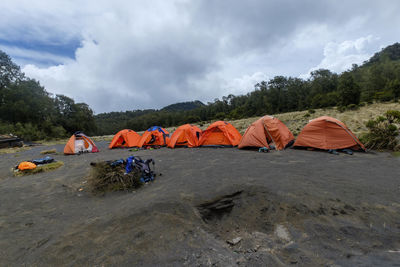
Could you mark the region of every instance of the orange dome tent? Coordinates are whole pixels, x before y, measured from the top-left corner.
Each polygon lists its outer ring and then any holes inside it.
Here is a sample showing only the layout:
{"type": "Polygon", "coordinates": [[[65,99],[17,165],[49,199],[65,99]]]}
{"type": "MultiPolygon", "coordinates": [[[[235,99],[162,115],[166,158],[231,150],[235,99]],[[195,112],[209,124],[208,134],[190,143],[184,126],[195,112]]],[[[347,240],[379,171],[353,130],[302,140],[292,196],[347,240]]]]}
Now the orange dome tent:
{"type": "Polygon", "coordinates": [[[64,154],[77,154],[87,152],[99,152],[98,148],[97,147],[93,141],[83,133],[81,132],[75,132],[71,137],[67,143],[64,148],[64,154]]]}
{"type": "Polygon", "coordinates": [[[109,146],[110,149],[120,147],[133,147],[138,146],[139,143],[141,139],[140,135],[134,131],[129,129],[125,129],[120,131],[113,137],[113,138],[109,146]]]}
{"type": "Polygon", "coordinates": [[[200,135],[202,131],[199,127],[188,124],[186,124],[177,128],[170,138],[168,145],[168,147],[173,148],[177,146],[193,147],[197,147],[199,142],[200,135]]]}
{"type": "Polygon", "coordinates": [[[149,146],[165,146],[168,144],[169,140],[169,132],[165,129],[161,127],[157,126],[154,126],[145,131],[145,132],[142,136],[140,141],[138,145],[138,147],[149,146]]]}
{"type": "Polygon", "coordinates": [[[365,150],[364,146],[357,138],[347,127],[344,123],[334,118],[326,116],[323,116],[312,120],[303,128],[294,144],[295,147],[309,147],[327,150],[332,149],[341,149],[350,148],[356,150],[365,150]]]}
{"type": "Polygon", "coordinates": [[[272,142],[274,143],[277,150],[282,150],[294,142],[294,137],[290,130],[278,119],[271,116],[264,116],[250,125],[247,129],[240,142],[238,148],[253,147],[265,147],[270,148],[269,144],[272,142]]]}
{"type": "Polygon", "coordinates": [[[241,139],[241,135],[236,128],[229,123],[222,121],[218,121],[213,123],[203,132],[199,141],[199,146],[237,146],[241,139]]]}

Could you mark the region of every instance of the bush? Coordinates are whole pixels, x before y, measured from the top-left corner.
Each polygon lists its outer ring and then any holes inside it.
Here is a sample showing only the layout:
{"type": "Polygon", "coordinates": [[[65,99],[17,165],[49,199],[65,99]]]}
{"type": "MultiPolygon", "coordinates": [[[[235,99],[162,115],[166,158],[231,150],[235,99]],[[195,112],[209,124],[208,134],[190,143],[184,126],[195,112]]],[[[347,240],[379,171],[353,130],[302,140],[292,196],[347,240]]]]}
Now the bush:
{"type": "Polygon", "coordinates": [[[395,150],[399,148],[397,140],[397,136],[399,135],[399,131],[397,125],[394,123],[400,123],[400,111],[390,110],[385,113],[385,116],[380,116],[373,120],[369,120],[366,124],[366,126],[369,130],[369,132],[365,134],[360,138],[367,148],[374,149],[384,149],[395,150]]]}
{"type": "Polygon", "coordinates": [[[224,112],[219,112],[213,117],[216,119],[220,120],[224,120],[226,115],[224,112]]]}
{"type": "Polygon", "coordinates": [[[191,115],[189,116],[184,120],[188,123],[194,123],[202,120],[201,119],[199,116],[195,116],[191,115]]]}
{"type": "Polygon", "coordinates": [[[386,102],[390,101],[394,99],[394,94],[390,91],[383,91],[375,93],[375,99],[379,101],[386,102]]]}
{"type": "Polygon", "coordinates": [[[308,112],[310,114],[314,114],[315,112],[315,110],[313,109],[309,109],[308,112]]]}
{"type": "Polygon", "coordinates": [[[344,106],[338,106],[337,109],[338,111],[342,113],[342,112],[346,111],[346,107],[344,106]]]}
{"type": "Polygon", "coordinates": [[[92,165],[92,169],[88,179],[88,183],[89,189],[93,194],[103,194],[106,192],[128,190],[138,188],[143,184],[140,181],[141,174],[138,170],[134,168],[129,174],[125,174],[125,169],[124,165],[121,165],[113,167],[109,163],[105,162],[100,162],[92,165]]]}
{"type": "Polygon", "coordinates": [[[356,104],[350,104],[345,108],[348,110],[355,110],[359,109],[359,106],[356,104]]]}

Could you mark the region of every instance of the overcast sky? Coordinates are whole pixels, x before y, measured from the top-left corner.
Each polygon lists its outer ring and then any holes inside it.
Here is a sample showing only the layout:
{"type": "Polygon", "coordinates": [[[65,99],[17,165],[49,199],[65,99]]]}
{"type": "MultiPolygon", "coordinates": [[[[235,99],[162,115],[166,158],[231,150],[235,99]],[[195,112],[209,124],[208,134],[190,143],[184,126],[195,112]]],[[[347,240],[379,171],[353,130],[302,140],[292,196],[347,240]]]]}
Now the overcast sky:
{"type": "Polygon", "coordinates": [[[400,0],[381,1],[267,0],[240,0],[236,1],[216,0],[105,1],[97,0],[80,1],[76,0],[61,1],[53,0],[1,0],[0,5],[0,49],[9,54],[28,76],[37,79],[50,93],[63,94],[90,105],[96,113],[148,108],[160,108],[166,105],[183,101],[200,100],[206,102],[228,94],[244,94],[253,90],[255,83],[279,75],[305,77],[312,69],[325,68],[341,73],[355,63],[361,63],[385,46],[400,41],[400,0]]]}

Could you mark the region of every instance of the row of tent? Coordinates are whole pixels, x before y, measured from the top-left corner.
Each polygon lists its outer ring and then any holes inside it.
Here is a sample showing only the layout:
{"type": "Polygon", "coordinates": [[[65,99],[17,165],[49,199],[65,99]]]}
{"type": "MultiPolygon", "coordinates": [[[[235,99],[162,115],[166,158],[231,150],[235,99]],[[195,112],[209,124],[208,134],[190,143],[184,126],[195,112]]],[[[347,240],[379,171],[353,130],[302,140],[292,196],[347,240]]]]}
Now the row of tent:
{"type": "MultiPolygon", "coordinates": [[[[331,117],[324,116],[311,120],[302,130],[296,140],[287,126],[278,119],[271,116],[264,116],[250,125],[242,136],[236,128],[229,123],[222,121],[213,122],[204,132],[196,126],[188,124],[183,125],[177,128],[171,136],[167,130],[158,126],[154,126],[145,131],[142,136],[132,130],[126,129],[122,130],[115,135],[108,148],[131,147],[166,146],[171,148],[180,147],[187,147],[212,146],[217,147],[238,146],[238,148],[258,148],[262,147],[271,148],[272,143],[277,150],[282,150],[290,146],[299,147],[306,147],[326,150],[333,149],[344,149],[349,148],[355,150],[360,150],[365,151],[365,147],[343,122],[331,117]]],[[[66,145],[64,151],[65,154],[75,154],[85,152],[98,152],[97,148],[92,140],[81,132],[77,132],[70,139],[66,145]]]]}

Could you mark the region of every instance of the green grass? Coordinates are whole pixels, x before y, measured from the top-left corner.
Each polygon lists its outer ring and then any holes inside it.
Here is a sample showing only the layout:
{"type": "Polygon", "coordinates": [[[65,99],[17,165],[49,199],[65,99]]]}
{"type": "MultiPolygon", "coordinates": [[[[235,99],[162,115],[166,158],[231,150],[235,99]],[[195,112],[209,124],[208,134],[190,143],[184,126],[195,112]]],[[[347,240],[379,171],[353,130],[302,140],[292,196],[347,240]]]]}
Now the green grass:
{"type": "Polygon", "coordinates": [[[24,147],[20,147],[4,148],[0,149],[0,155],[3,154],[10,154],[14,153],[21,152],[31,149],[31,147],[27,146],[22,146],[24,147]]]}
{"type": "Polygon", "coordinates": [[[57,150],[55,149],[52,149],[48,150],[44,150],[39,153],[41,154],[56,154],[57,152],[57,150]]]}
{"type": "Polygon", "coordinates": [[[38,166],[34,169],[30,170],[18,171],[14,172],[14,176],[22,176],[35,174],[43,172],[51,171],[57,169],[65,164],[61,161],[57,161],[51,163],[38,166]]]}
{"type": "Polygon", "coordinates": [[[397,152],[392,152],[392,156],[396,157],[400,157],[400,151],[395,151],[397,152]]]}

